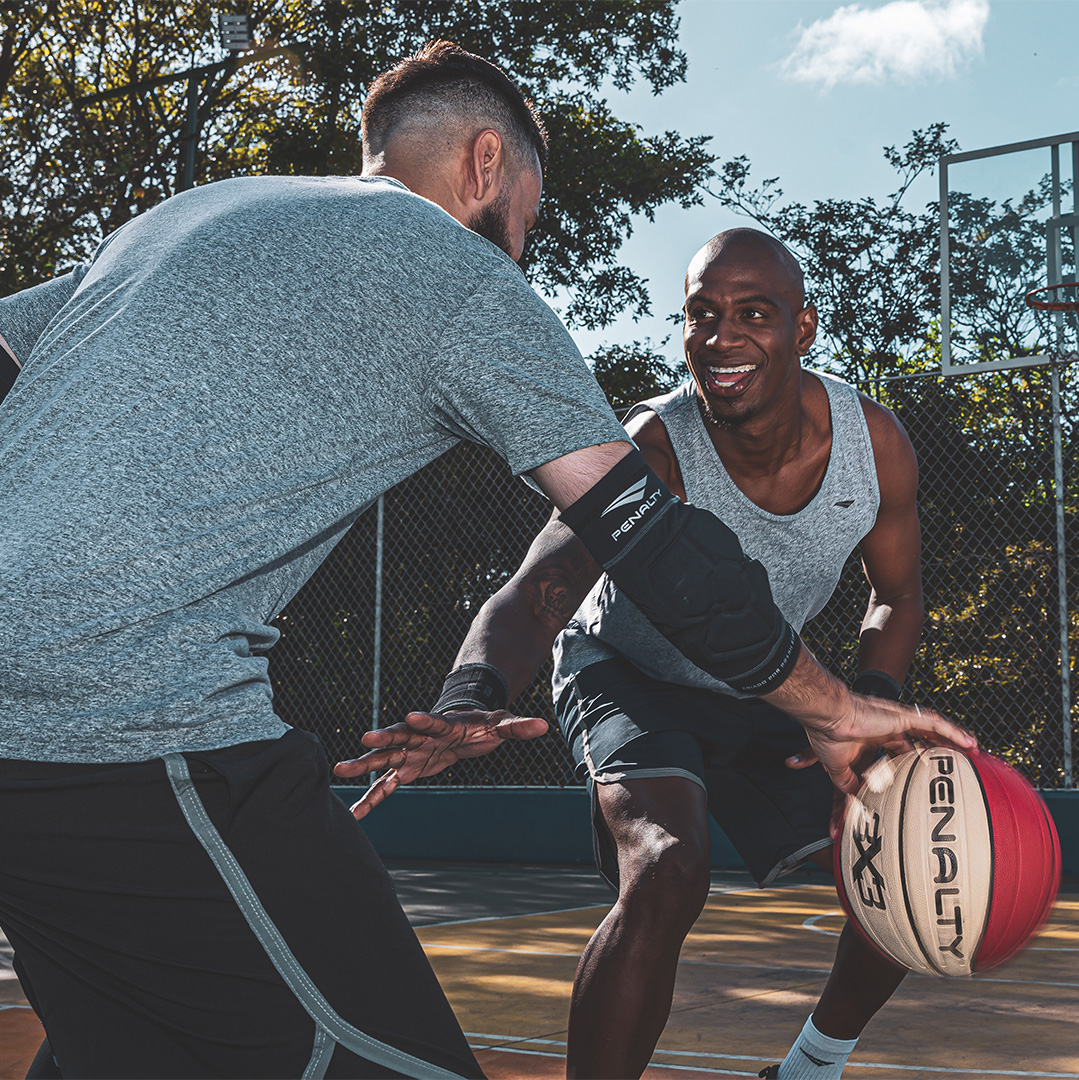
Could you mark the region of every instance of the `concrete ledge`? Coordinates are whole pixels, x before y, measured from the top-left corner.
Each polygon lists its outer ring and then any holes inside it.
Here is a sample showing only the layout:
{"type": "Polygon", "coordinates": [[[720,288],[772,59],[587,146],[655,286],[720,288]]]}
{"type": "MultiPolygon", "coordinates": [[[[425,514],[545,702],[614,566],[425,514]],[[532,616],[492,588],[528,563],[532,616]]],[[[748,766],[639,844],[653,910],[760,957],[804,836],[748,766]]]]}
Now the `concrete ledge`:
{"type": "MultiPolygon", "coordinates": [[[[381,858],[491,862],[567,863],[593,864],[589,801],[585,788],[545,789],[444,789],[411,787],[399,790],[360,822],[381,858]]],[[[711,862],[714,868],[742,868],[743,863],[728,840],[713,820],[711,862]]],[[[348,806],[358,798],[363,788],[336,785],[333,790],[348,806]]]]}
{"type": "MultiPolygon", "coordinates": [[[[588,796],[584,788],[546,789],[445,789],[414,787],[401,789],[363,820],[362,826],[382,858],[486,862],[593,863],[588,796]]],[[[1079,791],[1045,791],[1044,796],[1060,835],[1065,878],[1079,878],[1079,791]]],[[[712,821],[711,865],[718,869],[740,869],[744,864],[721,829],[712,821]]],[[[332,789],[348,806],[360,795],[362,787],[336,786],[332,789]]]]}
{"type": "Polygon", "coordinates": [[[1062,871],[1065,878],[1079,878],[1079,790],[1058,790],[1042,792],[1055,823],[1060,839],[1062,858],[1062,871]]]}

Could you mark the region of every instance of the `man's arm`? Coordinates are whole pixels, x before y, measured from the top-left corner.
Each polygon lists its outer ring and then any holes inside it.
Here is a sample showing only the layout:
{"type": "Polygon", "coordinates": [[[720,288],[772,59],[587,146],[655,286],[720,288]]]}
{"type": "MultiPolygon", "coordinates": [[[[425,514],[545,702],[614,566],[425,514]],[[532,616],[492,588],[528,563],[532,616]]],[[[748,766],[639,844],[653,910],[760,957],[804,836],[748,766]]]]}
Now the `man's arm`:
{"type": "Polygon", "coordinates": [[[513,701],[529,684],[550,654],[555,637],[566,625],[602,572],[599,566],[572,532],[555,515],[535,538],[521,566],[508,583],[485,603],[473,622],[456,658],[455,667],[471,663],[487,664],[499,671],[506,680],[509,703],[513,701]]]}
{"type": "MultiPolygon", "coordinates": [[[[857,787],[856,767],[880,746],[905,746],[905,732],[969,747],[975,743],[965,732],[936,714],[912,710],[855,695],[820,666],[775,609],[763,568],[746,559],[735,536],[711,514],[682,504],[636,452],[625,451],[624,444],[607,444],[566,456],[539,469],[537,477],[556,501],[564,502],[590,480],[589,469],[615,462],[614,468],[585,493],[586,509],[577,499],[567,508],[578,536],[616,583],[681,651],[702,668],[733,684],[732,669],[742,684],[804,724],[814,752],[842,791],[857,787]],[[656,536],[636,527],[658,506],[667,520],[656,536]],[[610,536],[612,525],[623,541],[632,538],[621,551],[610,536]]],[[[488,608],[457,660],[485,664],[506,676],[497,709],[472,715],[481,741],[492,739],[490,716],[512,722],[501,707],[529,682],[552,639],[590,586],[578,566],[577,586],[556,609],[558,617],[527,635],[525,652],[515,657],[516,639],[500,631],[495,613],[506,614],[517,603],[525,616],[538,595],[520,591],[530,575],[518,572],[511,587],[488,608]]],[[[363,744],[380,752],[336,766],[337,775],[350,776],[375,768],[398,768],[408,761],[405,751],[423,747],[423,735],[463,742],[467,737],[466,713],[460,727],[431,714],[411,713],[402,726],[364,735],[363,744]]],[[[359,817],[398,786],[400,777],[388,776],[353,809],[359,817]]],[[[549,533],[530,554],[536,567],[567,541],[549,533]]],[[[474,701],[488,701],[499,692],[489,685],[474,701]]],[[[563,576],[557,583],[563,590],[571,581],[563,576]]]]}
{"type": "MultiPolygon", "coordinates": [[[[554,641],[604,571],[585,546],[555,513],[533,542],[520,567],[507,584],[484,604],[471,626],[456,659],[455,667],[470,663],[488,664],[498,670],[506,680],[510,703],[529,685],[542,664],[549,658],[554,641]]],[[[627,432],[633,439],[645,461],[684,502],[684,489],[676,458],[661,420],[650,410],[641,412],[627,423],[627,432]]]]}
{"type": "Polygon", "coordinates": [[[873,445],[880,492],[880,504],[875,525],[860,545],[863,567],[872,591],[860,631],[858,664],[859,672],[877,671],[888,675],[902,687],[920,639],[924,616],[921,570],[920,526],[917,507],[918,470],[914,451],[905,431],[890,411],[866,399],[864,405],[873,445]]]}

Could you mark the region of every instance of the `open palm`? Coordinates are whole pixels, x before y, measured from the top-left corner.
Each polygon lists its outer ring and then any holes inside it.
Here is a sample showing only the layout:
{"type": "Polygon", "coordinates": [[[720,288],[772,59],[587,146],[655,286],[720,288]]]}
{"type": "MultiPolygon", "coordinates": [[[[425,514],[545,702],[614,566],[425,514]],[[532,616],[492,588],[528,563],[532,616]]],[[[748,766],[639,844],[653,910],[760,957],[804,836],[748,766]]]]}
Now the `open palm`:
{"type": "Polygon", "coordinates": [[[365,733],[360,740],[369,752],[355,759],[338,763],[333,770],[337,777],[349,778],[387,769],[351,808],[354,817],[360,819],[402,785],[437,773],[462,759],[482,756],[509,740],[533,739],[544,734],[548,726],[546,721],[537,717],[519,717],[505,711],[489,712],[470,710],[441,715],[418,712],[409,713],[404,722],[365,733]]]}

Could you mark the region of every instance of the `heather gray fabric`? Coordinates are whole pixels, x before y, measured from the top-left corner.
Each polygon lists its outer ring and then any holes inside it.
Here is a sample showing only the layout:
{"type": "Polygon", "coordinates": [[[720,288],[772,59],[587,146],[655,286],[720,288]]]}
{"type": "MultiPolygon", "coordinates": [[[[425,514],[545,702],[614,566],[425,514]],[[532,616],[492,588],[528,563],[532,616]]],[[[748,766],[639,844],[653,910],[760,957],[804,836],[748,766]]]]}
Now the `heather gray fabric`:
{"type": "MultiPolygon", "coordinates": [[[[670,393],[635,406],[626,419],[647,408],[655,412],[663,422],[678,459],[688,502],[712,512],[736,533],[747,556],[760,561],[767,570],[775,602],[796,631],[821,610],[833,592],[847,557],[873,526],[879,506],[879,487],[868,427],[855,389],[833,376],[817,373],[828,394],[832,426],[832,444],[829,462],[820,489],[807,506],[793,515],[774,515],[754,504],[732,481],[715,450],[698,407],[694,384],[689,381],[670,393]]],[[[694,665],[669,643],[604,574],[555,642],[553,683],[556,701],[572,676],[587,666],[620,655],[630,660],[645,674],[662,681],[746,697],[694,665]]]]}
{"type": "Polygon", "coordinates": [[[36,342],[59,309],[69,300],[89,268],[89,264],[81,264],[73,270],[17,294],[17,301],[12,297],[0,301],[0,311],[6,311],[5,304],[17,305],[17,318],[2,316],[4,329],[0,333],[8,343],[20,365],[25,365],[36,342]]]}
{"type": "MultiPolygon", "coordinates": [[[[279,635],[269,624],[371,500],[464,438],[490,445],[519,473],[578,448],[626,437],[565,329],[504,253],[401,185],[386,179],[257,177],[224,181],[180,194],[124,225],[75,274],[0,300],[0,331],[26,364],[0,414],[0,757],[69,762],[130,761],[278,736],[286,729],[273,713],[265,653],[279,635]]],[[[479,518],[482,508],[462,505],[453,512],[479,518]]]]}

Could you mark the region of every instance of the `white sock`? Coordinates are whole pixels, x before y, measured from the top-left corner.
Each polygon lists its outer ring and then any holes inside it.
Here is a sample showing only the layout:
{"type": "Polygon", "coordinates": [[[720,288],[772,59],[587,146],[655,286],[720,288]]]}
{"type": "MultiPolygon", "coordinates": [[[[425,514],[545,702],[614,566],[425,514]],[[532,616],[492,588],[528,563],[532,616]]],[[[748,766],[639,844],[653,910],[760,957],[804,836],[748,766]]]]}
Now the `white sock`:
{"type": "Polygon", "coordinates": [[[858,1040],[843,1040],[831,1038],[819,1032],[810,1016],[798,1038],[779,1067],[779,1080],[839,1080],[846,1063],[858,1040]]]}

